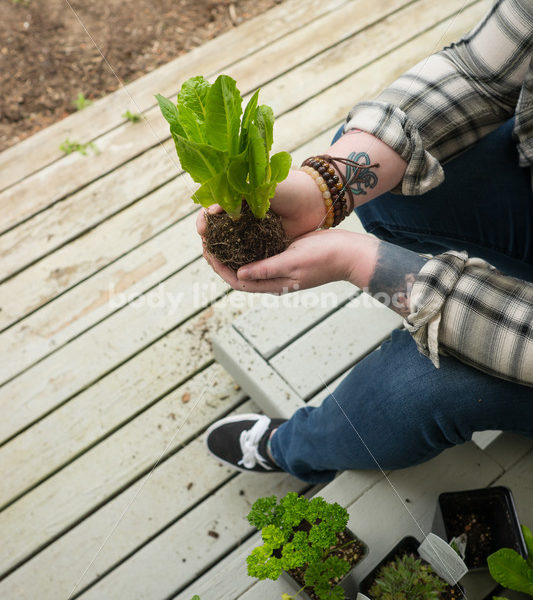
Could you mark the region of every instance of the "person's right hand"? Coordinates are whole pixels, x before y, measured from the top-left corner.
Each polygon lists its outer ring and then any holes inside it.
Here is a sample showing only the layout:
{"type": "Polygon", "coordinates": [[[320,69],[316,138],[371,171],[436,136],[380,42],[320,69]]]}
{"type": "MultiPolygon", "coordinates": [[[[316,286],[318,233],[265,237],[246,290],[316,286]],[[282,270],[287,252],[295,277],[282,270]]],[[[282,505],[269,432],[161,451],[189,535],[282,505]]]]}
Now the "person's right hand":
{"type": "Polygon", "coordinates": [[[324,224],[326,213],[325,204],[320,191],[313,178],[303,171],[291,169],[287,178],[277,186],[275,196],[270,200],[272,210],[281,217],[283,227],[288,237],[292,239],[316,230],[324,224]]]}

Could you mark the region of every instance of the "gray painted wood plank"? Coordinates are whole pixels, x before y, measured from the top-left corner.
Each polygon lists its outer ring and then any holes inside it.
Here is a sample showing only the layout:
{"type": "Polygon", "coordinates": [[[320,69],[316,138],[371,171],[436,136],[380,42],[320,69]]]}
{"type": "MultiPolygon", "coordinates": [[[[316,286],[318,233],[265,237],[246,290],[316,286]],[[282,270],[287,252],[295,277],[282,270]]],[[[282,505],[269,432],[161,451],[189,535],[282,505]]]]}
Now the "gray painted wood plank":
{"type": "Polygon", "coordinates": [[[196,437],[207,424],[231,409],[236,393],[233,379],[216,363],[193,377],[113,434],[89,450],[0,513],[0,529],[3,534],[3,543],[0,547],[0,575],[31,555],[34,551],[64,532],[151,469],[156,462],[178,450],[181,445],[196,437]],[[190,402],[184,403],[182,399],[184,393],[190,394],[190,402]]]}
{"type": "Polygon", "coordinates": [[[233,327],[229,327],[213,339],[213,349],[216,360],[224,367],[266,414],[272,417],[288,418],[299,408],[305,404],[295,392],[248,343],[233,327]]]}
{"type": "Polygon", "coordinates": [[[119,367],[39,421],[0,447],[0,478],[3,482],[0,492],[0,504],[5,504],[23,493],[58,469],[64,466],[116,429],[123,425],[174,387],[184,384],[193,375],[210,364],[213,359],[211,338],[220,329],[228,326],[239,311],[218,302],[188,320],[181,326],[119,367]]]}
{"type": "MultiPolygon", "coordinates": [[[[150,477],[145,476],[56,541],[0,583],[0,595],[19,600],[54,600],[59,597],[67,598],[74,587],[79,591],[99,578],[99,574],[109,571],[126,556],[139,549],[148,540],[170,525],[174,527],[171,535],[184,553],[178,560],[167,565],[169,572],[179,571],[181,585],[196,578],[196,573],[226,554],[244,536],[253,531],[243,518],[256,497],[273,494],[282,495],[290,490],[300,490],[306,485],[284,474],[275,474],[270,477],[246,474],[236,475],[232,469],[224,468],[208,455],[201,437],[196,439],[159,466],[150,477]],[[218,526],[219,516],[227,518],[230,528],[218,526]],[[222,535],[216,539],[206,533],[211,529],[222,535]],[[198,530],[198,534],[192,542],[190,532],[198,530]],[[211,490],[219,488],[219,492],[210,495],[211,490]],[[186,543],[195,548],[186,548],[186,543]],[[175,526],[171,524],[179,517],[175,526]]],[[[253,402],[246,402],[231,414],[257,410],[253,402]]],[[[217,415],[212,410],[211,419],[217,415]]],[[[234,394],[234,403],[239,394],[234,394]]]]}
{"type": "Polygon", "coordinates": [[[339,375],[387,338],[393,329],[401,325],[402,320],[398,315],[369,296],[363,293],[343,307],[322,321],[315,327],[300,337],[270,360],[272,367],[304,398],[308,398],[322,388],[324,384],[339,375]]]}
{"type": "Polygon", "coordinates": [[[233,326],[263,358],[269,358],[316,323],[321,321],[346,303],[358,293],[358,289],[346,281],[340,281],[308,290],[303,290],[281,296],[265,296],[257,308],[247,312],[235,320],[233,326]]]}
{"type": "Polygon", "coordinates": [[[512,491],[520,521],[533,530],[533,451],[531,450],[495,481],[493,485],[500,485],[509,487],[512,491]]]}
{"type": "Polygon", "coordinates": [[[509,432],[503,432],[486,447],[482,449],[502,466],[506,470],[510,468],[527,454],[533,447],[533,439],[520,435],[509,432]]]}
{"type": "MultiPolygon", "coordinates": [[[[300,491],[306,484],[284,474],[273,474],[266,477],[248,473],[240,475],[215,492],[204,502],[119,566],[80,597],[84,600],[99,600],[119,595],[130,600],[144,600],[156,598],[166,598],[192,581],[208,563],[214,563],[244,537],[253,531],[245,517],[254,499],[262,495],[283,495],[288,491],[300,491]],[[215,531],[219,537],[210,537],[208,531],[215,531]]],[[[245,563],[239,577],[247,578],[245,563]]]]}
{"type": "Polygon", "coordinates": [[[144,295],[118,311],[0,388],[0,406],[5,412],[6,418],[0,423],[0,431],[3,440],[50,411],[73,395],[78,393],[164,335],[224,293],[229,287],[211,269],[203,259],[198,259],[165,282],[164,291],[167,298],[180,299],[178,303],[164,302],[153,305],[144,295]],[[198,298],[195,292],[198,280],[206,284],[205,293],[198,298]]]}
{"type": "Polygon", "coordinates": [[[163,232],[158,236],[135,249],[45,306],[0,334],[0,383],[12,378],[49,354],[57,350],[76,337],[151,288],[149,296],[152,302],[170,302],[170,298],[164,296],[164,286],[153,287],[200,257],[201,243],[195,229],[196,214],[192,214],[163,232]]]}

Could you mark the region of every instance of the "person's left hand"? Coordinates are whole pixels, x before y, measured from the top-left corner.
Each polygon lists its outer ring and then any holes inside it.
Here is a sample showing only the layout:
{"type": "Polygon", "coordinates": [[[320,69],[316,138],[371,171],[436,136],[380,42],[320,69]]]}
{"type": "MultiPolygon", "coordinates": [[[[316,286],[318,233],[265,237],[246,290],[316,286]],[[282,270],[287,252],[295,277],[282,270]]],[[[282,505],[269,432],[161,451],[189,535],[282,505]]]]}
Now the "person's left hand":
{"type": "Polygon", "coordinates": [[[356,252],[360,245],[360,237],[367,237],[341,230],[321,230],[308,233],[295,239],[285,251],[272,257],[251,263],[240,268],[236,273],[215,259],[204,250],[204,256],[216,272],[232,287],[237,290],[278,294],[314,287],[333,281],[349,279],[356,259],[356,252]]]}

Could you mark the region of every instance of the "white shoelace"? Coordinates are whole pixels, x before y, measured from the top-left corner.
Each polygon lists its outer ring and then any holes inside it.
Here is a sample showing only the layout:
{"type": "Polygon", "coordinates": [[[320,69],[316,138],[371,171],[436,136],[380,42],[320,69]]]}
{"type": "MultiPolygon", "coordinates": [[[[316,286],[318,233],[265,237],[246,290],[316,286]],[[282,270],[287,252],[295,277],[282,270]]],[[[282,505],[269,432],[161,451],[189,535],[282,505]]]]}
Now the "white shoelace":
{"type": "Polygon", "coordinates": [[[271,419],[263,414],[257,421],[252,428],[241,432],[239,440],[243,456],[237,463],[251,470],[257,463],[266,470],[273,470],[264,457],[259,454],[258,449],[258,445],[262,437],[269,426],[271,419]]]}

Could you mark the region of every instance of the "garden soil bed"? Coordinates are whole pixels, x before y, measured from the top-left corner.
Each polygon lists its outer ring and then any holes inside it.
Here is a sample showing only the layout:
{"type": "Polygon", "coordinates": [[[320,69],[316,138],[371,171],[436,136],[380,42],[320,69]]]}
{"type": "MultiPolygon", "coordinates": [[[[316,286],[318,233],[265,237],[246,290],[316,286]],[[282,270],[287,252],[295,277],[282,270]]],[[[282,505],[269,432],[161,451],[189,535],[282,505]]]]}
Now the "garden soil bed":
{"type": "MultiPolygon", "coordinates": [[[[3,0],[0,28],[0,152],[75,111],[74,101],[79,93],[92,100],[99,98],[117,89],[118,83],[65,0],[3,0]]],[[[70,4],[117,74],[125,82],[129,82],[201,44],[278,4],[281,0],[109,0],[105,2],[86,2],[70,0],[70,4]]]]}

